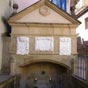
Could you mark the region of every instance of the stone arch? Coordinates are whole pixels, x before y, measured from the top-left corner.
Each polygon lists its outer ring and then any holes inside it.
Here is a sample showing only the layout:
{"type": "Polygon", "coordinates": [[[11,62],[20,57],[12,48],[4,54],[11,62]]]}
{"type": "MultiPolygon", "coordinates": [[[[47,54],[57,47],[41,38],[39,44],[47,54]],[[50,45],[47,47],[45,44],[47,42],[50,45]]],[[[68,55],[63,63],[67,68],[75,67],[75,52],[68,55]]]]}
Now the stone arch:
{"type": "Polygon", "coordinates": [[[62,63],[57,62],[52,60],[44,60],[39,59],[37,60],[32,60],[29,64],[29,62],[23,65],[22,67],[22,71],[23,75],[22,76],[21,82],[22,86],[24,82],[24,85],[28,88],[33,87],[31,88],[35,88],[37,85],[37,88],[49,88],[51,86],[52,88],[52,86],[56,88],[58,86],[63,86],[64,81],[63,83],[64,78],[66,80],[67,80],[67,76],[70,74],[69,71],[68,66],[67,66],[62,63]],[[49,83],[52,82],[54,83],[49,83]]]}
{"type": "Polygon", "coordinates": [[[39,63],[43,62],[47,62],[59,65],[65,68],[70,70],[71,68],[67,65],[59,61],[48,59],[38,59],[36,60],[32,60],[25,63],[19,66],[20,67],[26,67],[32,64],[36,63],[40,62],[39,63]]]}

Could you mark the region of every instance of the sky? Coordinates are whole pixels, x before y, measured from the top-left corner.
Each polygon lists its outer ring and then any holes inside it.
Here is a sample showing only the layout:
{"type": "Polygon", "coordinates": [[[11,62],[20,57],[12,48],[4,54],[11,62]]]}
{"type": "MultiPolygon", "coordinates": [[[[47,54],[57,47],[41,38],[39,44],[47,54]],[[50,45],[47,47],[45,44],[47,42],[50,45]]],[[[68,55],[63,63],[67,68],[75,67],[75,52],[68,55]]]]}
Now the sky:
{"type": "Polygon", "coordinates": [[[34,3],[38,2],[39,1],[41,0],[14,0],[14,2],[18,4],[19,8],[18,11],[20,11],[26,8],[34,3]]]}

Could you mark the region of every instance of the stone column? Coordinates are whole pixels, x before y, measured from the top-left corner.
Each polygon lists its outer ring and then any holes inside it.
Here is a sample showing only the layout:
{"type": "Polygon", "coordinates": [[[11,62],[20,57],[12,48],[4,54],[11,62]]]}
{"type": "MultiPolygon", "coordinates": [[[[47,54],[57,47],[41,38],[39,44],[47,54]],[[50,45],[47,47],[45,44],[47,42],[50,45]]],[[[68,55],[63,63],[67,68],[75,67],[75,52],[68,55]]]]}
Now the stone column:
{"type": "Polygon", "coordinates": [[[16,75],[16,59],[13,57],[11,57],[11,64],[10,71],[10,75],[16,75]]]}

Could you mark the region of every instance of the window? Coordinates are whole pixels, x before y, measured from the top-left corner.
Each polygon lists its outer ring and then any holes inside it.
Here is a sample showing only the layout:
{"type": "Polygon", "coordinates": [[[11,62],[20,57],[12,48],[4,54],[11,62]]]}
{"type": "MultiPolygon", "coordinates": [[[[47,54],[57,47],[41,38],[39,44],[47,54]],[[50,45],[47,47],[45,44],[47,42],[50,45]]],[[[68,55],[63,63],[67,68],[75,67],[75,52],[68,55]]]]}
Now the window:
{"type": "Polygon", "coordinates": [[[86,18],[85,19],[85,29],[88,29],[88,17],[86,18]]]}
{"type": "Polygon", "coordinates": [[[67,5],[66,0],[51,0],[51,2],[58,6],[60,8],[64,10],[65,12],[66,10],[66,3],[67,5]]]}
{"type": "Polygon", "coordinates": [[[80,78],[86,80],[87,67],[86,63],[87,65],[87,58],[86,57],[78,56],[78,57],[74,64],[74,74],[80,78]]]}

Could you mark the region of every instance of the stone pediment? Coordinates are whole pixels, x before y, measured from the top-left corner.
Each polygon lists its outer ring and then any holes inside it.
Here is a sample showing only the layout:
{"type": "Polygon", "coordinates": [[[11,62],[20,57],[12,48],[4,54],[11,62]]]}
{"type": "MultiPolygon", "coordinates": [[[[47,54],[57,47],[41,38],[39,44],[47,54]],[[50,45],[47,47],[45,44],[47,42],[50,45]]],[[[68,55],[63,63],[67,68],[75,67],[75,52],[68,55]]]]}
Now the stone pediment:
{"type": "Polygon", "coordinates": [[[24,10],[20,12],[14,16],[9,19],[9,23],[13,22],[20,23],[52,23],[67,24],[79,24],[80,22],[74,19],[68,14],[53,4],[49,1],[47,0],[42,0],[38,2],[24,10]]]}
{"type": "Polygon", "coordinates": [[[27,23],[29,22],[34,23],[32,22],[37,23],[69,23],[67,24],[72,23],[70,21],[66,19],[62,16],[47,6],[45,5],[37,9],[30,13],[18,20],[16,21],[19,22],[27,22],[27,23]]]}

